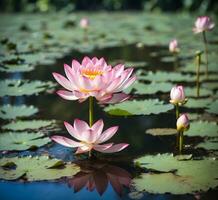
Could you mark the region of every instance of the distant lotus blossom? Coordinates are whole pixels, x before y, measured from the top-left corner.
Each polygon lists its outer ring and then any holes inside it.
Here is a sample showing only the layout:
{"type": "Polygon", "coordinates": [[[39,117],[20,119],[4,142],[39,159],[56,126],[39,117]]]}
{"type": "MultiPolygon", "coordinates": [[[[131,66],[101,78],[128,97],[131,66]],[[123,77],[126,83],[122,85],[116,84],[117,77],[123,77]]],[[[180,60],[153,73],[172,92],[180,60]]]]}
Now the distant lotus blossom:
{"type": "Polygon", "coordinates": [[[103,120],[98,120],[95,124],[90,127],[86,122],[78,119],[77,118],[74,122],[74,126],[73,126],[66,122],[64,122],[64,124],[66,128],[70,135],[79,141],[77,141],[70,139],[67,138],[63,136],[52,136],[51,139],[60,144],[69,147],[77,147],[76,155],[77,154],[88,152],[94,150],[105,153],[111,153],[118,152],[126,148],[129,144],[123,143],[113,145],[113,143],[101,144],[107,141],[117,132],[119,126],[115,126],[108,129],[103,132],[102,133],[103,127],[104,125],[103,120]]]}
{"type": "Polygon", "coordinates": [[[171,41],[170,40],[169,47],[169,51],[172,53],[178,53],[180,50],[178,45],[178,41],[175,39],[171,41]]]}
{"type": "Polygon", "coordinates": [[[215,25],[215,24],[211,19],[210,17],[206,16],[202,16],[198,17],[195,23],[195,27],[193,28],[193,32],[196,33],[200,33],[205,31],[209,31],[213,29],[215,25]]]}
{"type": "Polygon", "coordinates": [[[82,18],[80,21],[80,27],[84,29],[87,29],[89,26],[89,22],[88,18],[82,18]]]}
{"type": "Polygon", "coordinates": [[[66,100],[79,100],[79,102],[85,101],[88,97],[92,96],[96,98],[100,103],[114,103],[121,102],[127,100],[129,96],[120,92],[130,86],[136,79],[136,75],[132,75],[133,68],[125,69],[123,64],[119,64],[114,67],[107,65],[103,57],[99,59],[95,57],[91,59],[88,57],[84,57],[81,64],[75,60],[72,61],[72,67],[71,67],[64,63],[64,67],[65,73],[67,78],[57,73],[52,73],[57,82],[61,85],[68,90],[60,90],[56,93],[66,100]]]}
{"type": "Polygon", "coordinates": [[[184,105],[182,104],[186,103],[187,99],[185,98],[185,94],[183,86],[176,86],[172,88],[170,94],[170,103],[174,104],[175,105],[184,105]]]}
{"type": "Polygon", "coordinates": [[[177,131],[180,131],[178,132],[183,131],[181,132],[188,130],[190,125],[188,116],[186,115],[188,114],[182,114],[177,120],[177,131]]]}

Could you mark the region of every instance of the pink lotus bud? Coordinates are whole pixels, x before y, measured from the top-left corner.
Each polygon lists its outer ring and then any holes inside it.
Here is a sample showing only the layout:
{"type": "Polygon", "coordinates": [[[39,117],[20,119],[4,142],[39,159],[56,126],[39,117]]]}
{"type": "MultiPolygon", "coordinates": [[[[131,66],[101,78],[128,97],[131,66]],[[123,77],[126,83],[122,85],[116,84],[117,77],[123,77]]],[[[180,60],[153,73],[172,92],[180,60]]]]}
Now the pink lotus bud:
{"type": "Polygon", "coordinates": [[[178,132],[183,131],[181,132],[188,130],[190,126],[189,119],[187,115],[188,114],[182,114],[177,120],[177,131],[180,131],[178,132]]]}
{"type": "Polygon", "coordinates": [[[170,102],[171,103],[176,105],[177,104],[181,105],[185,103],[186,101],[184,90],[183,86],[176,86],[172,88],[170,94],[170,99],[171,97],[170,102]]]}
{"type": "Polygon", "coordinates": [[[87,29],[89,26],[89,22],[88,18],[82,18],[80,21],[80,27],[84,29],[87,29]]]}
{"type": "Polygon", "coordinates": [[[205,31],[209,31],[213,29],[215,25],[215,24],[211,19],[210,17],[206,16],[202,16],[198,17],[195,23],[195,27],[193,28],[193,32],[195,33],[199,33],[205,31]]]}
{"type": "Polygon", "coordinates": [[[174,40],[170,41],[169,46],[169,51],[172,53],[177,53],[181,50],[178,48],[178,42],[175,38],[174,40]]]}

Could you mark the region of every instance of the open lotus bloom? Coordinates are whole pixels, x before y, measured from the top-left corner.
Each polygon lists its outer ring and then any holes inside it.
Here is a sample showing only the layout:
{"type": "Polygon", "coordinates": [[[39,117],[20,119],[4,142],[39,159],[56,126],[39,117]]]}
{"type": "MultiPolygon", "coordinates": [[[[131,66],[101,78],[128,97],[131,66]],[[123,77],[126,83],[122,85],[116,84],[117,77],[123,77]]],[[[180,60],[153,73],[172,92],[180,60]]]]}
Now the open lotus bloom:
{"type": "Polygon", "coordinates": [[[80,21],[80,27],[84,29],[87,29],[89,26],[89,20],[86,18],[82,18],[80,21]]]}
{"type": "Polygon", "coordinates": [[[177,131],[180,131],[178,132],[182,131],[183,132],[188,130],[190,126],[189,119],[187,115],[188,114],[182,114],[177,120],[177,131]]]}
{"type": "Polygon", "coordinates": [[[77,119],[76,118],[74,122],[74,126],[73,126],[66,122],[64,122],[64,124],[66,128],[70,135],[76,139],[77,141],[61,136],[52,136],[51,139],[60,144],[69,147],[77,147],[77,149],[76,154],[88,152],[94,149],[94,150],[105,153],[111,153],[118,152],[122,150],[128,146],[128,144],[124,143],[116,144],[114,145],[113,143],[101,144],[103,143],[110,139],[117,131],[119,126],[115,126],[108,129],[103,132],[102,133],[103,127],[104,125],[103,120],[99,120],[91,127],[84,121],[77,119]]]}
{"type": "Polygon", "coordinates": [[[193,32],[195,33],[199,33],[205,31],[209,31],[213,29],[215,25],[215,24],[211,19],[210,17],[206,16],[202,16],[198,17],[195,23],[195,27],[193,28],[193,32]]]}
{"type": "Polygon", "coordinates": [[[169,47],[169,51],[172,53],[178,53],[180,50],[178,45],[178,41],[175,39],[171,41],[170,40],[169,47]]]}
{"type": "Polygon", "coordinates": [[[116,193],[121,196],[123,188],[125,187],[129,188],[131,180],[131,176],[129,172],[119,167],[110,164],[98,162],[87,161],[83,161],[75,164],[78,164],[81,170],[80,172],[79,172],[72,178],[67,181],[69,186],[74,188],[74,191],[77,192],[86,187],[90,192],[96,189],[99,194],[102,195],[106,191],[107,187],[110,183],[116,193]]]}
{"type": "Polygon", "coordinates": [[[133,70],[132,68],[124,69],[124,65],[120,64],[113,67],[109,65],[105,62],[104,58],[99,59],[95,57],[91,59],[88,57],[84,57],[81,64],[75,60],[72,61],[72,68],[66,64],[64,66],[65,73],[67,78],[57,73],[52,73],[57,82],[67,90],[61,90],[57,91],[58,95],[67,100],[79,100],[79,102],[83,102],[90,96],[94,97],[101,103],[114,103],[121,102],[128,99],[129,96],[120,92],[130,86],[136,79],[136,75],[132,75],[133,70]]]}
{"type": "Polygon", "coordinates": [[[185,99],[185,94],[183,86],[176,86],[172,88],[170,94],[170,103],[174,104],[175,105],[182,105],[186,103],[187,101],[186,97],[185,99]]]}

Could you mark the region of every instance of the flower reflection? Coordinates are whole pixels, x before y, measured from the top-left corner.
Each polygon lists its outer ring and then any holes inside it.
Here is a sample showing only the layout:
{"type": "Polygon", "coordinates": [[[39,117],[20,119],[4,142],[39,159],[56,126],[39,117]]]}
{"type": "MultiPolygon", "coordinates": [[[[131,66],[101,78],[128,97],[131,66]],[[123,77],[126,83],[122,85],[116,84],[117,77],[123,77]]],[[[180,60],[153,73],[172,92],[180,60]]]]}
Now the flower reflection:
{"type": "Polygon", "coordinates": [[[77,163],[80,167],[81,171],[77,173],[74,177],[68,180],[68,185],[73,188],[75,192],[79,192],[82,188],[86,188],[91,192],[95,189],[101,196],[106,191],[107,187],[110,183],[116,193],[121,196],[124,187],[129,187],[131,181],[131,177],[130,173],[123,169],[119,167],[110,164],[97,161],[79,161],[81,162],[77,163]]]}

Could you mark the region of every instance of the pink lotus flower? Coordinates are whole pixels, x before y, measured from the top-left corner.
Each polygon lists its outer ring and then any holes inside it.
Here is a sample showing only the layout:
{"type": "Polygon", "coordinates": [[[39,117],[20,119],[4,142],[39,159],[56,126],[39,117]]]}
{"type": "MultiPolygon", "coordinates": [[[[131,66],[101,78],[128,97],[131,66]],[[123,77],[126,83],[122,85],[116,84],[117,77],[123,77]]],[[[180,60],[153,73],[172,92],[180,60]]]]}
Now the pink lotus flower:
{"type": "Polygon", "coordinates": [[[176,86],[172,88],[170,94],[170,103],[174,104],[175,105],[184,105],[182,104],[186,103],[187,99],[186,100],[183,86],[176,86]]]}
{"type": "Polygon", "coordinates": [[[198,17],[195,23],[195,27],[193,28],[193,32],[196,33],[200,33],[205,31],[209,31],[213,29],[215,25],[215,24],[211,19],[210,17],[206,16],[202,16],[198,17]]]}
{"type": "Polygon", "coordinates": [[[120,64],[112,68],[112,67],[105,62],[104,58],[99,59],[95,57],[91,59],[88,57],[84,57],[81,64],[75,60],[72,61],[72,68],[66,64],[64,66],[65,73],[67,78],[57,73],[52,73],[57,82],[61,85],[68,90],[60,90],[56,93],[66,100],[79,100],[79,102],[85,101],[88,97],[92,96],[96,98],[100,103],[114,103],[121,102],[129,98],[129,96],[123,93],[118,93],[120,92],[132,84],[136,79],[135,75],[131,76],[133,71],[133,68],[124,69],[124,65],[120,64]]]}
{"type": "Polygon", "coordinates": [[[188,114],[182,114],[177,120],[177,131],[180,131],[178,132],[183,131],[181,132],[188,130],[190,126],[189,119],[187,115],[188,114]]]}
{"type": "Polygon", "coordinates": [[[87,29],[89,26],[89,22],[88,18],[82,18],[80,21],[80,27],[84,29],[87,29]]]}
{"type": "Polygon", "coordinates": [[[169,51],[172,53],[178,53],[180,50],[178,46],[178,42],[175,38],[174,40],[170,41],[169,46],[169,51]]]}
{"type": "Polygon", "coordinates": [[[119,167],[105,163],[97,161],[94,162],[85,160],[86,161],[82,161],[75,163],[80,166],[81,171],[76,174],[73,178],[69,179],[68,180],[68,186],[73,187],[75,192],[79,192],[82,188],[86,187],[90,192],[96,189],[99,194],[102,195],[106,190],[109,183],[110,183],[113,188],[115,192],[121,196],[123,188],[123,186],[128,187],[130,186],[131,179],[131,175],[125,170],[119,167]]]}
{"type": "Polygon", "coordinates": [[[119,126],[115,126],[110,128],[106,130],[102,133],[103,127],[104,125],[103,120],[99,120],[91,127],[84,121],[77,119],[74,122],[74,126],[73,126],[66,122],[64,122],[64,124],[67,130],[71,136],[78,140],[79,141],[75,141],[62,136],[52,136],[51,139],[60,144],[69,147],[77,147],[77,149],[76,154],[85,153],[85,152],[89,152],[93,149],[100,152],[107,153],[111,153],[118,152],[122,150],[128,146],[128,144],[124,143],[113,145],[113,143],[103,144],[101,144],[105,142],[108,140],[117,132],[119,126]]]}

